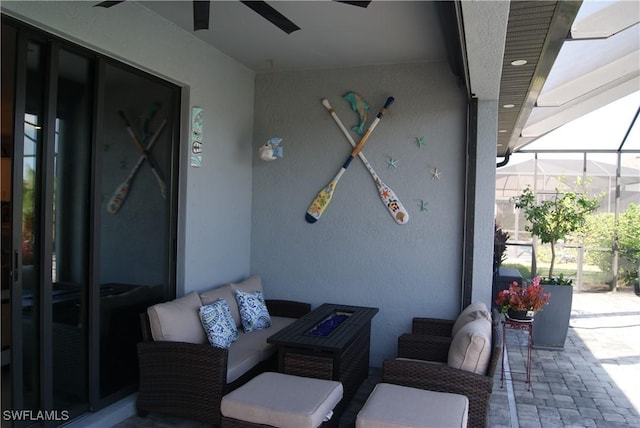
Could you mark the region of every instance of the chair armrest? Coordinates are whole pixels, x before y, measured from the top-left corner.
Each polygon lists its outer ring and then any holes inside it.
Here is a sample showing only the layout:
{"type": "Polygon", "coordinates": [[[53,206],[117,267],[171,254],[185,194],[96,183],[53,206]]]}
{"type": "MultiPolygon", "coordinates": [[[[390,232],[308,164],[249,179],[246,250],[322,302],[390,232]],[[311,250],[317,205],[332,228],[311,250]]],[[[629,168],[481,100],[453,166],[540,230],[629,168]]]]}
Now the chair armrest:
{"type": "Polygon", "coordinates": [[[406,360],[388,359],[383,362],[383,369],[382,382],[400,385],[427,390],[465,395],[469,400],[468,427],[483,427],[487,426],[489,403],[493,385],[493,379],[487,376],[476,374],[444,365],[412,360],[406,360]]]}
{"type": "Polygon", "coordinates": [[[202,421],[212,424],[218,424],[220,417],[220,401],[225,392],[227,371],[228,350],[211,346],[207,344],[196,344],[177,342],[141,342],[137,345],[140,373],[140,381],[136,405],[139,410],[172,414],[202,421]]]}
{"type": "Polygon", "coordinates": [[[398,357],[416,359],[427,361],[443,362],[447,363],[449,349],[452,339],[449,337],[434,336],[419,334],[411,334],[407,333],[402,335],[398,339],[398,349],[397,353],[398,357]]]}
{"type": "Polygon", "coordinates": [[[305,315],[311,311],[311,304],[302,302],[287,300],[268,299],[265,302],[270,315],[284,317],[295,318],[299,318],[305,315]]]}
{"type": "Polygon", "coordinates": [[[432,318],[423,318],[415,317],[412,322],[412,333],[417,334],[424,334],[436,336],[450,337],[455,320],[451,320],[432,318]]]}

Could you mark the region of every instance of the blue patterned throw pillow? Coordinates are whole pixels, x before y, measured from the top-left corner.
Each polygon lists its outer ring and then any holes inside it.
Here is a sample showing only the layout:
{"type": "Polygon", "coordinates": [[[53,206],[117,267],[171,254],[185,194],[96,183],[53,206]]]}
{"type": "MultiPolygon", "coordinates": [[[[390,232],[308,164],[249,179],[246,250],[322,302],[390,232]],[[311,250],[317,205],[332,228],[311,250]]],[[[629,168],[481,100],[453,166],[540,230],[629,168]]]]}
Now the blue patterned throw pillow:
{"type": "Polygon", "coordinates": [[[236,291],[236,300],[238,304],[240,315],[242,325],[245,333],[249,333],[253,331],[267,328],[272,325],[270,316],[267,309],[262,293],[258,291],[251,293],[240,291],[236,291]]]}
{"type": "Polygon", "coordinates": [[[224,348],[229,348],[232,343],[238,338],[238,332],[233,318],[228,305],[224,299],[221,298],[210,304],[199,307],[199,314],[204,330],[211,345],[215,347],[224,348]]]}

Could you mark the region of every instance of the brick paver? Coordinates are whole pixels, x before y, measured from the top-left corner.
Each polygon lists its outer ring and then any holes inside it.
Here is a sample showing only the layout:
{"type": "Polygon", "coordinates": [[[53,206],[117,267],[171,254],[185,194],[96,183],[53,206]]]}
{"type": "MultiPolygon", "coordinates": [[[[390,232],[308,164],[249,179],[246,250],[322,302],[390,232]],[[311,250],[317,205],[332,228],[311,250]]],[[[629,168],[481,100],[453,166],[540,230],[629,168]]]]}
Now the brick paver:
{"type": "MultiPolygon", "coordinates": [[[[525,383],[514,381],[511,388],[500,389],[500,372],[496,376],[490,408],[489,426],[518,428],[539,427],[640,427],[640,297],[628,290],[614,293],[574,292],[570,327],[564,350],[560,351],[541,350],[535,349],[532,358],[532,387],[528,392],[525,383]],[[510,408],[508,393],[512,389],[515,409],[510,408]]],[[[523,371],[526,352],[526,337],[523,331],[508,330],[506,340],[509,363],[513,371],[523,371]]]]}

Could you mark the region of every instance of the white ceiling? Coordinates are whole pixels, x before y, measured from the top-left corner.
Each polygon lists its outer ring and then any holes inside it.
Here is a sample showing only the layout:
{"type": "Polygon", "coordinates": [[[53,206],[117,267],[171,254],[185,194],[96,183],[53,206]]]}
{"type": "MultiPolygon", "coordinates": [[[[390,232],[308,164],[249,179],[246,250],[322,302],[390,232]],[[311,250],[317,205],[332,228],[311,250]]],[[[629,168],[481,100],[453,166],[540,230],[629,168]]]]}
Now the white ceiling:
{"type": "MultiPolygon", "coordinates": [[[[194,35],[210,44],[258,73],[272,71],[332,68],[382,64],[440,61],[446,61],[446,52],[434,1],[372,1],[367,8],[363,8],[328,0],[304,1],[269,1],[268,3],[302,29],[288,35],[284,32],[238,1],[217,1],[210,2],[210,29],[195,31],[194,35]]],[[[186,1],[138,1],[145,7],[188,31],[193,32],[192,2],[186,1]]]]}

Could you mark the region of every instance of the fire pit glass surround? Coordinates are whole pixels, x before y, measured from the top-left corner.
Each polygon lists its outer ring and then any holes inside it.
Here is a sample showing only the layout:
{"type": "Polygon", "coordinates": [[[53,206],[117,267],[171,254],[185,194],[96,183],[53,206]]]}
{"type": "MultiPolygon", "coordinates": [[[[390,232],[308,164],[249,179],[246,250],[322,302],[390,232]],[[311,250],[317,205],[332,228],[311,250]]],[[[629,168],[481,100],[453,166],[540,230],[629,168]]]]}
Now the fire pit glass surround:
{"type": "Polygon", "coordinates": [[[327,317],[318,323],[312,328],[305,333],[306,335],[320,337],[325,337],[330,335],[333,331],[353,314],[353,312],[335,310],[327,317]]]}

